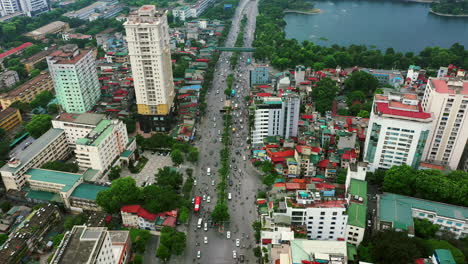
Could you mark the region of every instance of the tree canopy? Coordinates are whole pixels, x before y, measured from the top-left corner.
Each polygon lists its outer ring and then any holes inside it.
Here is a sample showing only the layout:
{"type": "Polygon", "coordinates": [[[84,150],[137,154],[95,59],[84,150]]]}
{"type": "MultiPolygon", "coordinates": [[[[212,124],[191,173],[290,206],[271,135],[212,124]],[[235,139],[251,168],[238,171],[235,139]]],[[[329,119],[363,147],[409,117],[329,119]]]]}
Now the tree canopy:
{"type": "Polygon", "coordinates": [[[338,87],[336,86],[336,82],[329,78],[326,78],[319,81],[313,89],[311,94],[316,106],[316,111],[317,111],[323,114],[327,111],[331,110],[334,100],[338,91],[338,87]]]}
{"type": "Polygon", "coordinates": [[[110,213],[115,213],[120,211],[120,209],[123,205],[138,204],[140,200],[140,189],[136,185],[136,183],[134,179],[130,177],[125,177],[113,181],[111,186],[109,189],[99,192],[96,199],[96,203],[100,206],[106,211],[110,213]]]}
{"type": "Polygon", "coordinates": [[[461,171],[454,171],[444,176],[439,170],[417,170],[407,165],[403,165],[401,166],[395,166],[386,171],[383,183],[384,191],[426,199],[441,202],[464,206],[468,206],[468,173],[461,171]]]}
{"type": "Polygon", "coordinates": [[[32,137],[37,139],[51,128],[52,124],[51,122],[52,118],[50,115],[42,114],[37,114],[39,115],[34,115],[29,123],[25,126],[25,130],[30,133],[32,137]]]}

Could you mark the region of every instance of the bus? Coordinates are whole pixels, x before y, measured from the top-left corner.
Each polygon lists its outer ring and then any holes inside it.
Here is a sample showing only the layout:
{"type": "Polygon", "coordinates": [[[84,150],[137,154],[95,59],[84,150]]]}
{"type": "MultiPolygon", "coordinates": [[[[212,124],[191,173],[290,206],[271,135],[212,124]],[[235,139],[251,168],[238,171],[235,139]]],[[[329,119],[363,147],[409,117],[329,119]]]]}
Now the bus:
{"type": "Polygon", "coordinates": [[[195,198],[194,207],[194,212],[199,212],[201,204],[201,198],[200,196],[196,196],[195,198]]]}

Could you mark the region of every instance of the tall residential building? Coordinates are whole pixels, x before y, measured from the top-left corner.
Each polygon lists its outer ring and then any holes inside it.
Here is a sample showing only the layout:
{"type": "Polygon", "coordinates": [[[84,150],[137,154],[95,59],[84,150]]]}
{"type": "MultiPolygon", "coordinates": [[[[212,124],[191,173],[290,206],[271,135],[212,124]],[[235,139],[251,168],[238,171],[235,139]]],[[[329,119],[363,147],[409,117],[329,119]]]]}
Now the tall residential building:
{"type": "Polygon", "coordinates": [[[387,169],[395,165],[399,165],[406,164],[411,166],[417,168],[421,160],[427,138],[432,127],[433,121],[431,113],[425,112],[422,108],[416,95],[412,94],[389,94],[387,95],[376,95],[374,101],[367,132],[364,153],[364,160],[369,163],[369,167],[370,171],[380,168],[387,169]]]}
{"type": "Polygon", "coordinates": [[[48,67],[53,80],[57,98],[64,111],[71,113],[83,113],[91,110],[100,98],[100,89],[93,50],[89,49],[80,49],[75,45],[72,44],[64,46],[50,54],[47,58],[48,67]]]}
{"type": "Polygon", "coordinates": [[[135,90],[140,127],[144,132],[157,131],[167,131],[170,126],[170,120],[175,94],[173,80],[167,17],[166,12],[159,12],[154,5],[144,5],[134,14],[130,15],[124,24],[126,31],[129,55],[133,74],[135,90]]]}
{"type": "Polygon", "coordinates": [[[13,14],[17,12],[21,12],[28,16],[33,17],[50,10],[47,0],[0,0],[0,16],[4,16],[13,14]]]}
{"type": "Polygon", "coordinates": [[[252,130],[252,144],[257,145],[263,144],[263,139],[269,136],[281,136],[285,138],[296,137],[298,133],[298,127],[300,108],[300,99],[297,95],[291,94],[287,94],[282,97],[267,97],[263,98],[261,103],[255,105],[255,112],[254,127],[252,130]]]}
{"type": "Polygon", "coordinates": [[[468,96],[468,81],[457,77],[453,78],[430,78],[427,84],[422,103],[423,110],[434,114],[434,126],[428,139],[424,153],[424,159],[429,162],[438,162],[444,165],[448,165],[450,169],[457,169],[461,159],[468,137],[468,120],[467,116],[468,96]]]}

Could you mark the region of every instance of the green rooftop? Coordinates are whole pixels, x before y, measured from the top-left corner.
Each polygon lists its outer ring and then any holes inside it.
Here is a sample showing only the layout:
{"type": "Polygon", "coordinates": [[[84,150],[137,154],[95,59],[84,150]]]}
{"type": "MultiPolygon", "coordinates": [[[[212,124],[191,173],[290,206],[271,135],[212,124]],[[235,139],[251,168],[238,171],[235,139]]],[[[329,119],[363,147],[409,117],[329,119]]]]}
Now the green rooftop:
{"type": "Polygon", "coordinates": [[[364,198],[362,203],[352,201],[347,211],[348,215],[348,224],[351,225],[363,228],[365,228],[366,224],[367,204],[367,182],[365,181],[355,179],[351,179],[349,192],[351,196],[358,196],[364,198]]]}
{"type": "Polygon", "coordinates": [[[61,191],[66,192],[76,184],[83,176],[80,174],[71,173],[58,171],[39,169],[29,169],[25,174],[30,176],[30,180],[46,182],[63,185],[61,191]]]}
{"type": "Polygon", "coordinates": [[[385,193],[380,196],[379,207],[379,211],[380,221],[384,221],[393,223],[393,228],[398,229],[406,230],[410,227],[413,227],[412,208],[415,208],[438,214],[436,215],[465,221],[468,217],[468,208],[464,207],[441,203],[417,198],[389,193],[385,193]]]}
{"type": "Polygon", "coordinates": [[[96,127],[89,133],[88,138],[81,138],[77,139],[76,144],[78,145],[82,145],[99,146],[102,141],[109,136],[112,132],[114,127],[111,120],[102,120],[102,121],[98,123],[96,127]]]}
{"type": "Polygon", "coordinates": [[[121,158],[122,157],[128,158],[133,152],[134,151],[126,150],[121,154],[121,158]]]}
{"type": "Polygon", "coordinates": [[[42,191],[31,190],[26,194],[26,198],[38,201],[47,201],[63,203],[63,201],[60,196],[59,194],[50,192],[42,191]]]}
{"type": "Polygon", "coordinates": [[[73,197],[90,200],[96,200],[97,194],[101,191],[109,189],[109,187],[99,185],[83,183],[79,185],[78,185],[73,192],[72,191],[71,197],[73,197]]]}
{"type": "Polygon", "coordinates": [[[456,264],[456,263],[450,250],[444,249],[436,249],[434,252],[434,253],[440,264],[456,264]]]}

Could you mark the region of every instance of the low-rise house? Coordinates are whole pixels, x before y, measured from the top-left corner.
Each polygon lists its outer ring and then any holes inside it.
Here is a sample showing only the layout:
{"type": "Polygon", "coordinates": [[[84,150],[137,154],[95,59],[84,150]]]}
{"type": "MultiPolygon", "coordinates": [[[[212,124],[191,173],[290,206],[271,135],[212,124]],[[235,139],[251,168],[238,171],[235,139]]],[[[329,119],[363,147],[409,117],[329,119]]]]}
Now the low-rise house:
{"type": "Polygon", "coordinates": [[[390,193],[386,193],[378,195],[377,204],[376,229],[381,230],[391,228],[401,231],[407,231],[412,237],[414,234],[414,218],[429,220],[433,224],[439,225],[441,229],[452,232],[457,238],[468,236],[468,208],[459,206],[442,203],[401,195],[390,193]]]}
{"type": "Polygon", "coordinates": [[[42,40],[46,38],[46,35],[51,34],[55,34],[64,32],[68,32],[70,28],[68,23],[60,21],[55,21],[48,24],[30,32],[29,32],[24,35],[32,38],[36,40],[42,40]]]}
{"type": "Polygon", "coordinates": [[[0,250],[0,263],[19,263],[23,257],[33,252],[44,253],[46,248],[46,241],[45,236],[50,229],[56,225],[60,221],[62,217],[58,208],[56,205],[48,204],[30,214],[22,223],[22,227],[10,235],[7,241],[2,246],[0,250]]]}
{"type": "Polygon", "coordinates": [[[20,112],[17,108],[10,107],[2,111],[0,111],[0,128],[1,128],[6,131],[10,131],[22,123],[22,118],[20,112]]]}
{"type": "Polygon", "coordinates": [[[6,89],[10,88],[16,84],[20,80],[17,72],[15,71],[9,70],[3,71],[5,72],[0,73],[0,89],[6,89]]]}
{"type": "Polygon", "coordinates": [[[29,103],[35,99],[36,95],[43,91],[53,91],[53,84],[51,76],[48,72],[42,72],[41,74],[19,86],[17,88],[6,93],[0,94],[0,104],[3,109],[7,108],[16,101],[20,101],[24,103],[29,103]]]}
{"type": "Polygon", "coordinates": [[[175,227],[177,219],[178,211],[176,210],[154,214],[149,212],[139,205],[125,205],[121,209],[122,222],[124,226],[142,229],[153,230],[160,230],[163,226],[171,227],[175,227]]]}

